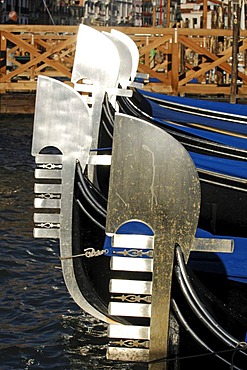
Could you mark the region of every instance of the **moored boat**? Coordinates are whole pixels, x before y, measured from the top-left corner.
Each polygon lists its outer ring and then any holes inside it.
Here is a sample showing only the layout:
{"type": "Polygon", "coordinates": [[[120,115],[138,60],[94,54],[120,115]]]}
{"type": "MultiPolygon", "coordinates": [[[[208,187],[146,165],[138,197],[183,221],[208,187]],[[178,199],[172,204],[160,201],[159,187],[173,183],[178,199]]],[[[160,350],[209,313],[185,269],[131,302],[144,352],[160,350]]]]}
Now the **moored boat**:
{"type": "MultiPolygon", "coordinates": [[[[234,258],[232,238],[215,239],[204,235],[199,239],[195,237],[200,209],[200,185],[196,167],[186,149],[173,137],[156,125],[133,116],[122,114],[109,115],[107,110],[102,109],[104,95],[109,94],[114,105],[116,93],[129,95],[128,91],[118,91],[119,76],[107,78],[107,73],[113,73],[105,60],[101,65],[107,67],[98,74],[87,59],[85,67],[82,60],[73,73],[73,81],[78,91],[83,91],[82,95],[75,90],[57,81],[41,76],[38,82],[32,151],[37,163],[35,192],[36,196],[35,204],[37,211],[34,216],[36,237],[59,238],[63,274],[67,288],[77,304],[93,316],[109,324],[109,343],[107,357],[114,360],[142,362],[151,368],[167,369],[168,356],[176,355],[180,348],[173,334],[179,328],[182,342],[188,333],[191,341],[195,341],[208,353],[214,354],[218,362],[231,365],[231,353],[237,351],[238,357],[232,364],[234,368],[241,369],[246,360],[244,318],[228,309],[221,303],[214,304],[214,299],[191,274],[186,267],[192,251],[202,251],[228,253],[234,258]],[[106,190],[103,195],[101,177],[106,181],[106,190]],[[108,165],[108,169],[103,176],[99,168],[108,165]],[[113,123],[114,130],[110,136],[107,127],[113,123]],[[89,79],[81,86],[77,85],[79,79],[89,79]],[[96,77],[103,76],[102,87],[96,77]],[[105,145],[109,142],[111,147],[105,145]]],[[[78,40],[91,40],[86,46],[91,50],[97,47],[92,42],[93,38],[104,48],[112,48],[115,67],[119,60],[115,41],[83,25],[78,40]],[[93,37],[81,38],[85,31],[93,37]]],[[[83,54],[89,56],[88,50],[83,54]]],[[[78,47],[78,55],[82,56],[78,47]]]]}
{"type": "Polygon", "coordinates": [[[142,90],[140,92],[149,102],[153,117],[183,123],[189,125],[201,127],[208,130],[209,129],[238,134],[247,136],[247,106],[244,104],[232,104],[225,102],[221,102],[188,98],[186,97],[172,96],[154,93],[142,90]]]}

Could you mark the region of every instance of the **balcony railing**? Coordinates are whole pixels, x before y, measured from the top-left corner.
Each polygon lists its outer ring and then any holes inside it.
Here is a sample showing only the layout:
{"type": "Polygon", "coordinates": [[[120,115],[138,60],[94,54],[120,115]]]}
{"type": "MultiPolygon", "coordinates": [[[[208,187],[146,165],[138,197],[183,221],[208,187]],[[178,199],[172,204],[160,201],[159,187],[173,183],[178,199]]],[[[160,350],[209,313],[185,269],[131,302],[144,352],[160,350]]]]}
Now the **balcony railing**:
{"type": "MultiPolygon", "coordinates": [[[[232,45],[233,39],[231,30],[207,29],[192,29],[158,28],[118,27],[117,29],[129,35],[135,42],[138,48],[140,57],[138,71],[150,75],[150,81],[145,85],[145,89],[149,90],[177,95],[192,94],[217,94],[230,95],[230,89],[232,69],[231,63],[232,59],[232,45]]],[[[74,57],[78,26],[40,26],[36,25],[18,26],[18,34],[16,26],[6,25],[0,25],[0,93],[8,92],[35,91],[38,75],[52,76],[70,84],[70,80],[74,57]],[[6,61],[13,65],[11,69],[6,67],[6,61]],[[7,49],[7,42],[12,42],[12,47],[7,49]]],[[[247,95],[246,55],[247,43],[247,31],[241,31],[239,42],[238,94],[242,96],[247,95]]],[[[94,27],[101,31],[110,31],[108,27],[94,27]]]]}

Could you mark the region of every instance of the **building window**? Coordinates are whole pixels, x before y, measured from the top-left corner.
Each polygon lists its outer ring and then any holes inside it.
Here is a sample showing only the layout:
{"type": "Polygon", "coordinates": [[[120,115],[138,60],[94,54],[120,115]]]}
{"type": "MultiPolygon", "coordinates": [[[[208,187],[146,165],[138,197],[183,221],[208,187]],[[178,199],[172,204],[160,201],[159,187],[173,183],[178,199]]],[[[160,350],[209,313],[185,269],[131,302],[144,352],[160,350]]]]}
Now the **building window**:
{"type": "Polygon", "coordinates": [[[198,24],[197,19],[198,18],[193,18],[193,28],[196,28],[197,26],[197,22],[198,24]]]}

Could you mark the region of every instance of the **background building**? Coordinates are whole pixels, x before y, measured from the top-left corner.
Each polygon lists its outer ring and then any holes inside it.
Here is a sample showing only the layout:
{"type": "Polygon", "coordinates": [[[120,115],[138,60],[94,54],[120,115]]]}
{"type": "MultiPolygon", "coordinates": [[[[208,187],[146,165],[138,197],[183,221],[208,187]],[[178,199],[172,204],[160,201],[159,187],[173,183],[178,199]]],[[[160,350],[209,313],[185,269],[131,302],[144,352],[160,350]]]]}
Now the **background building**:
{"type": "MultiPolygon", "coordinates": [[[[58,0],[0,0],[0,19],[3,24],[7,20],[9,10],[15,10],[19,14],[19,24],[43,24],[66,25],[76,25],[81,23],[102,26],[128,26],[147,27],[151,26],[170,27],[182,26],[192,28],[202,28],[203,11],[205,13],[205,4],[203,0],[77,0],[66,0],[62,1],[58,0]]],[[[230,16],[232,7],[238,0],[208,0],[206,10],[206,20],[207,28],[231,28],[230,16]]],[[[245,0],[241,1],[245,4],[245,0]]]]}
{"type": "Polygon", "coordinates": [[[3,24],[8,19],[8,15],[9,11],[14,10],[18,13],[18,20],[20,24],[28,24],[29,22],[29,3],[32,1],[26,0],[0,0],[1,8],[1,20],[3,24]]]}

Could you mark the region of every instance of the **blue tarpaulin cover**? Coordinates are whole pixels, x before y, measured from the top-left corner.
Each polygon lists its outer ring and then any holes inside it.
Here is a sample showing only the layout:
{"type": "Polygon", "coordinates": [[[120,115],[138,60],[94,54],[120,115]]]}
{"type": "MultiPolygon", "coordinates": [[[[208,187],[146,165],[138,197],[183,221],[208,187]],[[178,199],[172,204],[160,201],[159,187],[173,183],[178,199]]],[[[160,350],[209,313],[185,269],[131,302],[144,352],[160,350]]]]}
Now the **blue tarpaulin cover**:
{"type": "MultiPolygon", "coordinates": [[[[247,268],[247,238],[227,236],[214,235],[204,230],[198,228],[196,234],[197,238],[229,239],[234,241],[234,253],[198,252],[191,252],[188,264],[191,268],[204,272],[217,274],[226,276],[228,279],[238,281],[243,283],[247,283],[247,278],[246,274],[247,268]]],[[[154,235],[152,231],[148,226],[143,223],[138,221],[129,222],[120,227],[117,233],[124,234],[154,235]]],[[[104,250],[107,250],[106,256],[114,256],[113,251],[114,249],[111,244],[112,238],[106,235],[104,246],[104,250]]],[[[119,251],[122,250],[118,248],[119,251]]],[[[143,258],[148,258],[144,256],[143,258]]]]}
{"type": "Polygon", "coordinates": [[[208,101],[164,95],[143,91],[139,91],[143,96],[147,97],[147,104],[152,108],[152,118],[189,124],[198,124],[207,128],[211,127],[220,130],[228,131],[234,133],[247,135],[247,105],[240,104],[234,105],[233,104],[208,101]],[[168,103],[174,103],[177,105],[173,109],[161,105],[151,100],[152,97],[168,103]],[[237,122],[236,118],[242,121],[242,123],[237,122]]]}

